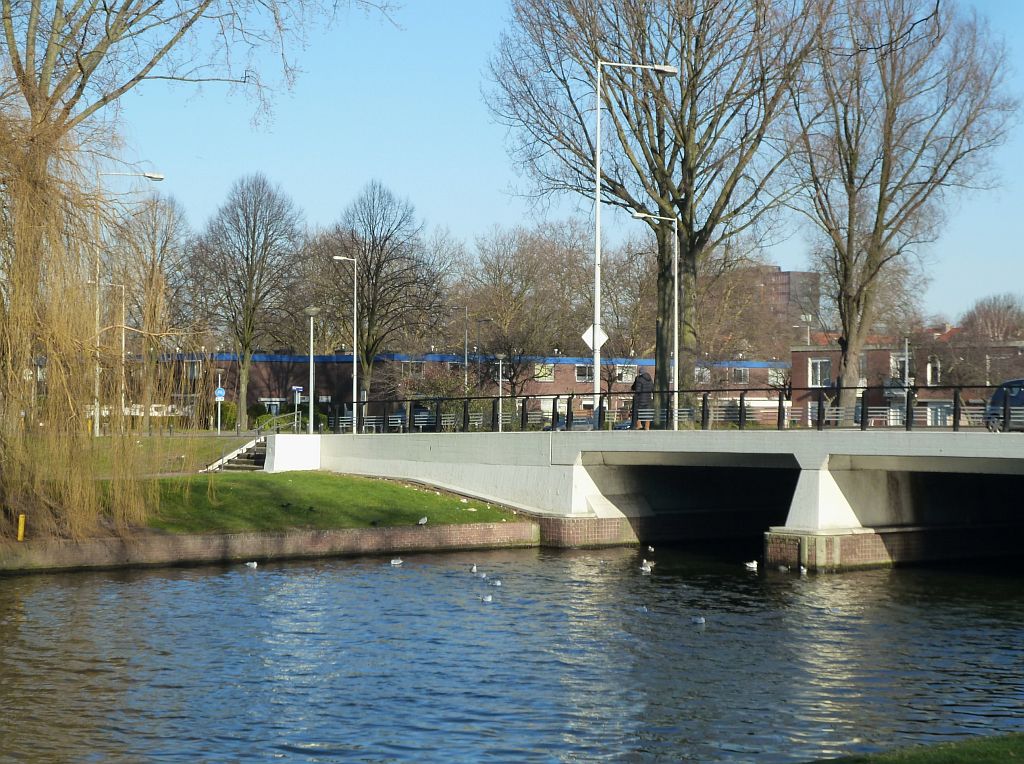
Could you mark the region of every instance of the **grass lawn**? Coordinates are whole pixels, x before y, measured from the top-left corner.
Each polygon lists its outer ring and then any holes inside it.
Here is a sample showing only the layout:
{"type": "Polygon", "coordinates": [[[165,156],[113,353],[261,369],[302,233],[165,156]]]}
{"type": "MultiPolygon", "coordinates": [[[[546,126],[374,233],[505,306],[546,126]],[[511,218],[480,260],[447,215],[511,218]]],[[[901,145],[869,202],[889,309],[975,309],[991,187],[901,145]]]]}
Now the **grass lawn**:
{"type": "Polygon", "coordinates": [[[431,524],[444,524],[511,521],[517,518],[511,511],[431,489],[384,480],[317,472],[253,473],[219,473],[188,478],[161,478],[161,509],[150,521],[151,528],[176,533],[207,533],[257,531],[280,531],[290,529],[333,529],[412,525],[425,515],[431,524]]]}
{"type": "Polygon", "coordinates": [[[972,738],[957,742],[908,748],[873,755],[853,756],[834,759],[821,760],[820,764],[909,764],[1002,764],[1006,762],[1024,762],[1024,734],[972,738]]]}
{"type": "Polygon", "coordinates": [[[252,440],[252,436],[237,437],[232,434],[223,436],[187,434],[170,436],[132,434],[125,436],[127,441],[120,441],[121,436],[104,436],[95,441],[97,474],[103,477],[110,476],[112,460],[116,458],[120,448],[128,447],[133,451],[131,455],[141,474],[195,472],[252,440]]]}

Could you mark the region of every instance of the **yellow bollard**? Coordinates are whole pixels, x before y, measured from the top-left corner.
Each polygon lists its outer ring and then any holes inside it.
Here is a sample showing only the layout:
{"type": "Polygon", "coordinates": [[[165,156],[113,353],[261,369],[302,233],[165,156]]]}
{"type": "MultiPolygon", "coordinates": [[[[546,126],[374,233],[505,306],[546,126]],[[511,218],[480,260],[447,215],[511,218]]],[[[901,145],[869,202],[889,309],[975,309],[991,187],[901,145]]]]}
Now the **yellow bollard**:
{"type": "Polygon", "coordinates": [[[18,516],[18,520],[17,541],[21,543],[24,539],[25,531],[25,521],[26,517],[24,513],[20,513],[18,516]]]}

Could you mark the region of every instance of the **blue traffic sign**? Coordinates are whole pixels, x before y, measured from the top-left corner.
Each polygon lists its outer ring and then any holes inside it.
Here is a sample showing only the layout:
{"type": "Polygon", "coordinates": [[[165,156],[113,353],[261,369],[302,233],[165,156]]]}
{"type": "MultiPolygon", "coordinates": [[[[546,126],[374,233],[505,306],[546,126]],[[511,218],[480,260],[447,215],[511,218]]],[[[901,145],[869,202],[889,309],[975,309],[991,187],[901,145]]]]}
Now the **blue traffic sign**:
{"type": "Polygon", "coordinates": [[[224,398],[226,394],[225,388],[219,387],[214,390],[215,397],[220,398],[224,398]]]}

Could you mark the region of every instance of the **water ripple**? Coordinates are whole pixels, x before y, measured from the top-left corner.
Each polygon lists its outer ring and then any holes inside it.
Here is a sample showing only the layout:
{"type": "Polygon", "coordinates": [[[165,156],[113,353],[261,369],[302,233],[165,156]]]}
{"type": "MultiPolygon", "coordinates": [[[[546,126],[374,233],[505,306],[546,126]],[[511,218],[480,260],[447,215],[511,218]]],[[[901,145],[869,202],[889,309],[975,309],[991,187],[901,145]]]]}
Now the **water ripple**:
{"type": "Polygon", "coordinates": [[[377,559],[263,566],[254,572],[239,566],[1,579],[0,584],[0,708],[17,710],[18,723],[6,728],[0,761],[40,760],[123,761],[263,760],[322,761],[606,761],[796,762],[962,735],[1024,730],[1024,606],[1019,597],[1019,572],[960,575],[946,570],[882,571],[840,576],[748,575],[735,560],[725,564],[660,549],[654,575],[641,576],[634,550],[553,552],[526,550],[408,557],[401,569],[377,559]],[[490,577],[486,581],[468,573],[473,562],[490,577]]]}

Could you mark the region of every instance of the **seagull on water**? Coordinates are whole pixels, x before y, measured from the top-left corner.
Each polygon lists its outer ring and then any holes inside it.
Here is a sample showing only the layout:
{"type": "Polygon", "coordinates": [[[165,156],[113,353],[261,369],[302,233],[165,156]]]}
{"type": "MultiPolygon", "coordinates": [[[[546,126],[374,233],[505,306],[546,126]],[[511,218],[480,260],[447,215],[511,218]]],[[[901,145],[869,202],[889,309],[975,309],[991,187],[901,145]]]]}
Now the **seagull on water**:
{"type": "Polygon", "coordinates": [[[800,575],[802,576],[806,576],[807,574],[807,570],[806,566],[802,565],[800,565],[799,570],[800,575]]]}
{"type": "Polygon", "coordinates": [[[476,574],[478,569],[477,570],[477,566],[474,562],[470,570],[471,573],[476,574]]]}
{"type": "Polygon", "coordinates": [[[756,572],[758,569],[758,564],[757,560],[752,560],[754,561],[749,561],[744,563],[744,565],[747,570],[756,572]]]}
{"type": "Polygon", "coordinates": [[[245,563],[246,567],[253,568],[254,568],[258,567],[258,563],[255,561],[250,561],[245,563]]]}
{"type": "Polygon", "coordinates": [[[491,585],[498,587],[502,586],[502,583],[500,579],[494,579],[491,583],[491,585]]]}
{"type": "Polygon", "coordinates": [[[649,561],[643,558],[641,568],[642,573],[646,573],[648,574],[652,572],[653,567],[656,563],[652,561],[649,561]]]}
{"type": "Polygon", "coordinates": [[[422,526],[427,524],[428,520],[428,516],[422,516],[418,521],[418,525],[422,526]]]}
{"type": "Polygon", "coordinates": [[[691,623],[698,625],[705,625],[706,621],[705,617],[701,615],[691,616],[691,623]]]}
{"type": "Polygon", "coordinates": [[[403,564],[403,560],[400,558],[393,558],[390,564],[393,566],[400,566],[403,564]]]}
{"type": "Polygon", "coordinates": [[[655,551],[653,546],[650,546],[650,544],[647,548],[649,553],[653,553],[655,551]]]}
{"type": "Polygon", "coordinates": [[[491,594],[487,594],[480,597],[481,601],[485,603],[489,603],[492,602],[493,598],[491,594]]]}

